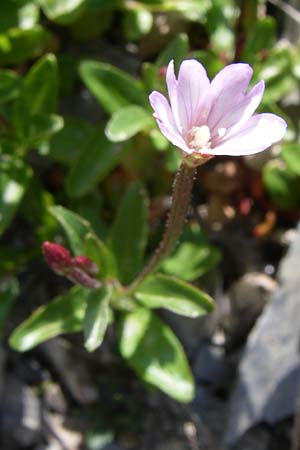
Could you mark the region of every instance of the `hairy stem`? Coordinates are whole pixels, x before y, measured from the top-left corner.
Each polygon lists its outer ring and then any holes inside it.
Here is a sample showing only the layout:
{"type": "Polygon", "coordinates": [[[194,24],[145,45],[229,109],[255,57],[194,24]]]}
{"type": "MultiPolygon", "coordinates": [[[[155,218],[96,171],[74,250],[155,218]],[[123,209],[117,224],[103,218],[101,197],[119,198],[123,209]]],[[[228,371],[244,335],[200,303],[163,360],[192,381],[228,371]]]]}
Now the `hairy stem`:
{"type": "Polygon", "coordinates": [[[189,207],[191,194],[196,168],[189,165],[183,160],[174,180],[173,186],[172,201],[171,207],[166,224],[163,237],[157,249],[150,260],[148,264],[128,288],[130,291],[136,287],[139,283],[155,269],[156,269],[163,259],[168,255],[175,245],[182,231],[185,222],[187,211],[189,207]]]}

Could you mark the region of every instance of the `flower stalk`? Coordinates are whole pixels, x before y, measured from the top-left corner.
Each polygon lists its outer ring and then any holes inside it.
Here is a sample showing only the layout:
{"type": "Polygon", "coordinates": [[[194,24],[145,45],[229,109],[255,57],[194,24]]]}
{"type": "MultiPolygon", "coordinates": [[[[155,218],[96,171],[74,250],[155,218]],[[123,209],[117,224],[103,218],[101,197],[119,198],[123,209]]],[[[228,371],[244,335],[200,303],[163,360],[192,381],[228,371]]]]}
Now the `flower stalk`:
{"type": "Polygon", "coordinates": [[[197,159],[197,164],[193,163],[186,158],[184,158],[179,169],[174,178],[172,193],[172,201],[171,206],[166,223],[164,233],[161,242],[145,268],[138,276],[128,288],[131,291],[159,266],[162,261],[173,249],[181,233],[186,220],[187,213],[190,203],[191,194],[197,168],[198,165],[202,164],[206,161],[205,157],[201,160],[197,159]]]}

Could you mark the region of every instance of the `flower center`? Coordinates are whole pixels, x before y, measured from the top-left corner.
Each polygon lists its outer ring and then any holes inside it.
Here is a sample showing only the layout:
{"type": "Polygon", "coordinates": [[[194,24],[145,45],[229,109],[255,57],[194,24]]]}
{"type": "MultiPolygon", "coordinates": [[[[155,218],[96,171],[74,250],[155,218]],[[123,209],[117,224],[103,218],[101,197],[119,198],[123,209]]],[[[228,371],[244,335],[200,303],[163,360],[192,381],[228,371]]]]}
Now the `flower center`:
{"type": "Polygon", "coordinates": [[[210,131],[208,126],[204,125],[203,125],[199,127],[192,127],[189,133],[190,138],[189,145],[192,148],[197,150],[201,150],[210,148],[211,144],[211,136],[210,131]]]}

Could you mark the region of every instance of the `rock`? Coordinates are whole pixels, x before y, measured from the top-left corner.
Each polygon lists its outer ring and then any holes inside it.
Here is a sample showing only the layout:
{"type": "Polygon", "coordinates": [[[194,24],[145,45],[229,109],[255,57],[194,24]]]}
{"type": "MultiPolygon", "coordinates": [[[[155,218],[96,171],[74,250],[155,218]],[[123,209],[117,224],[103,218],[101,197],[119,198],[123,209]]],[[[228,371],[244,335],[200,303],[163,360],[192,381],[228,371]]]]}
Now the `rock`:
{"type": "Polygon", "coordinates": [[[44,445],[40,445],[33,450],[65,450],[63,446],[58,441],[53,438],[51,440],[50,438],[48,443],[44,445]]]}
{"type": "Polygon", "coordinates": [[[195,399],[191,405],[192,409],[198,418],[198,431],[199,447],[217,450],[219,449],[219,444],[222,440],[224,429],[224,425],[226,421],[228,410],[226,403],[221,401],[209,392],[209,390],[202,386],[197,386],[196,395],[195,399]]]}
{"type": "Polygon", "coordinates": [[[269,448],[271,437],[269,430],[260,426],[261,427],[255,427],[247,432],[239,441],[233,448],[232,450],[266,450],[269,448]]]}
{"type": "Polygon", "coordinates": [[[5,380],[5,388],[2,393],[2,399],[0,408],[1,428],[1,436],[3,448],[9,448],[17,443],[18,448],[26,448],[35,445],[41,436],[41,411],[40,400],[31,388],[23,384],[17,379],[12,376],[7,376],[5,380]]]}
{"type": "Polygon", "coordinates": [[[63,393],[60,386],[58,384],[54,383],[47,383],[44,387],[44,393],[43,397],[44,403],[47,409],[51,411],[63,414],[65,414],[67,410],[67,403],[63,393]]]}
{"type": "Polygon", "coordinates": [[[224,347],[204,343],[201,345],[193,365],[193,372],[197,380],[201,383],[208,383],[215,388],[224,388],[230,383],[232,374],[232,370],[228,361],[225,357],[224,347]]]}
{"type": "Polygon", "coordinates": [[[248,335],[256,320],[260,315],[263,309],[277,285],[276,281],[264,273],[253,272],[251,273],[247,273],[231,286],[228,295],[230,302],[230,312],[225,321],[225,326],[227,342],[227,347],[234,347],[244,341],[248,335]]]}
{"type": "Polygon", "coordinates": [[[71,429],[66,426],[65,421],[65,417],[61,415],[57,414],[50,414],[46,412],[44,415],[44,420],[50,433],[61,447],[64,450],[78,450],[81,448],[82,440],[82,433],[77,430],[71,429]]]}
{"type": "Polygon", "coordinates": [[[300,287],[299,267],[300,255],[300,226],[296,237],[291,246],[287,255],[282,261],[279,272],[279,286],[274,292],[271,299],[249,336],[239,369],[236,387],[232,395],[229,421],[225,439],[228,444],[233,444],[249,429],[258,423],[265,422],[272,424],[294,414],[295,402],[300,375],[299,347],[300,325],[300,299],[299,295],[300,287]]]}
{"type": "Polygon", "coordinates": [[[173,438],[175,439],[172,439],[165,441],[157,446],[155,450],[190,450],[191,448],[187,441],[187,443],[180,442],[177,438],[173,438]]]}
{"type": "Polygon", "coordinates": [[[58,338],[45,343],[40,346],[40,350],[58,375],[64,385],[75,400],[80,404],[84,405],[97,402],[99,398],[98,388],[92,378],[91,374],[88,370],[88,367],[84,360],[77,355],[72,346],[62,339],[58,338]]]}

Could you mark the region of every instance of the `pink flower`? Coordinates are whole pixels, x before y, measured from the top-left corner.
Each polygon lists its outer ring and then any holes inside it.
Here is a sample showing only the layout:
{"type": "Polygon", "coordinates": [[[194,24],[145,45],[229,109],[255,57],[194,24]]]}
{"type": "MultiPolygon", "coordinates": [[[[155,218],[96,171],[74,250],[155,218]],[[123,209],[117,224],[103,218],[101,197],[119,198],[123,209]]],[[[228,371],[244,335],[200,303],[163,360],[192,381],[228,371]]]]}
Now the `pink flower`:
{"type": "Polygon", "coordinates": [[[246,91],[253,73],[252,69],[248,64],[242,63],[231,64],[224,68],[210,81],[202,64],[194,59],[182,61],[177,80],[174,73],[174,62],[170,62],[167,69],[166,78],[170,102],[160,93],[156,91],[152,92],[149,98],[160,130],[171,143],[180,148],[185,156],[190,155],[197,157],[211,157],[217,155],[246,155],[258,153],[283,138],[286,128],[286,122],[277,115],[268,113],[253,115],[262,99],[264,91],[264,80],[257,83],[250,91],[246,91]]]}
{"type": "Polygon", "coordinates": [[[80,256],[72,257],[69,251],[64,247],[58,244],[47,241],[45,241],[42,246],[44,255],[47,262],[54,272],[67,278],[72,282],[80,284],[85,287],[95,289],[100,288],[100,282],[92,276],[98,274],[98,266],[86,256],[80,256]]]}

